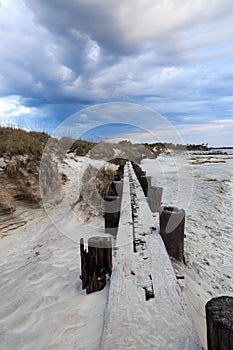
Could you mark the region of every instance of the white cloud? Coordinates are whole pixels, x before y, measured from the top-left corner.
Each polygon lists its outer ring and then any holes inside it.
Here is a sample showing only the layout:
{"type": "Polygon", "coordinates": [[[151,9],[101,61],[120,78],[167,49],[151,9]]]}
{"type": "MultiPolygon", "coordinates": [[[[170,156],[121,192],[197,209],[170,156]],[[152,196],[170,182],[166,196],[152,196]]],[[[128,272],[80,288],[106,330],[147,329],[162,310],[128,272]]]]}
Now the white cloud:
{"type": "Polygon", "coordinates": [[[233,102],[233,96],[224,96],[222,99],[222,101],[231,102],[233,102]]]}
{"type": "Polygon", "coordinates": [[[95,62],[98,61],[98,60],[100,56],[101,51],[100,47],[97,42],[90,39],[88,40],[87,51],[87,57],[91,60],[95,62]]]}
{"type": "MultiPolygon", "coordinates": [[[[160,39],[166,36],[176,34],[183,31],[187,33],[187,30],[195,28],[198,31],[200,25],[206,25],[212,22],[213,26],[217,20],[225,20],[228,16],[232,15],[233,6],[231,1],[227,1],[213,0],[210,4],[204,1],[196,0],[191,1],[187,0],[185,1],[175,0],[171,1],[165,0],[155,1],[151,2],[150,0],[137,0],[132,3],[131,1],[121,1],[118,20],[120,20],[121,24],[124,28],[124,32],[128,41],[140,41],[160,39]]],[[[215,35],[212,37],[209,31],[208,36],[220,40],[215,35]]]]}
{"type": "Polygon", "coordinates": [[[160,79],[163,81],[171,80],[172,79],[178,75],[178,69],[175,67],[167,67],[163,68],[160,74],[160,79]]]}
{"type": "Polygon", "coordinates": [[[10,118],[19,116],[23,114],[29,114],[31,111],[32,113],[33,108],[31,108],[27,107],[22,104],[21,103],[20,98],[17,96],[10,96],[12,97],[0,98],[0,116],[3,118],[10,118]]]}
{"type": "Polygon", "coordinates": [[[215,123],[219,123],[224,125],[225,124],[233,124],[233,119],[219,119],[214,121],[215,123]]]}
{"type": "Polygon", "coordinates": [[[216,120],[221,120],[214,125],[226,125],[232,116],[231,104],[232,100],[232,66],[233,4],[231,0],[214,0],[210,3],[199,0],[169,0],[154,1],[148,0],[71,0],[67,2],[58,0],[45,1],[39,0],[2,0],[0,10],[0,31],[2,48],[0,58],[0,90],[4,96],[22,96],[21,103],[15,113],[29,114],[26,106],[22,103],[24,97],[34,100],[42,114],[45,110],[44,106],[50,105],[48,119],[59,113],[62,119],[66,115],[65,106],[73,104],[73,106],[112,101],[123,101],[139,103],[152,108],[164,114],[176,124],[185,123],[184,132],[195,133],[196,137],[198,133],[206,132],[201,125],[216,120]],[[62,104],[64,109],[57,108],[57,104],[62,104]],[[186,129],[191,122],[194,127],[186,129]]]}
{"type": "Polygon", "coordinates": [[[223,123],[219,123],[209,122],[210,123],[196,124],[181,124],[177,126],[177,130],[182,136],[186,143],[207,143],[211,146],[232,146],[232,141],[233,129],[232,125],[227,124],[223,123]]]}

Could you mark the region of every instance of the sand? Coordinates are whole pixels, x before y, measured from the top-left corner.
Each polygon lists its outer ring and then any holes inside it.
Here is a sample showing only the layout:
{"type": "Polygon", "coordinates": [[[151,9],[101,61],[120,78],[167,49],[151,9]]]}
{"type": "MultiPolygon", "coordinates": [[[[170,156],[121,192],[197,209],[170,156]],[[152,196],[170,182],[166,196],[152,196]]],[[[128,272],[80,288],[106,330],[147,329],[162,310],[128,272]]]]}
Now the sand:
{"type": "MultiPolygon", "coordinates": [[[[59,205],[50,208],[49,213],[42,208],[34,208],[22,203],[12,217],[1,217],[0,228],[0,298],[1,302],[0,315],[0,350],[39,349],[81,349],[92,350],[99,349],[103,327],[108,294],[108,286],[102,291],[87,296],[81,287],[80,272],[79,239],[104,234],[104,223],[102,217],[94,217],[88,223],[84,222],[84,216],[71,206],[78,200],[82,175],[89,163],[99,167],[105,163],[98,160],[94,162],[86,158],[72,158],[71,154],[64,165],[60,165],[62,171],[68,176],[69,180],[64,186],[64,199],[59,205]]],[[[152,178],[152,184],[164,187],[163,198],[164,204],[175,205],[186,210],[186,230],[185,249],[186,265],[174,263],[175,269],[186,278],[181,282],[185,299],[192,314],[201,342],[206,343],[204,304],[212,297],[223,294],[233,295],[233,272],[232,207],[233,184],[232,173],[233,158],[228,156],[217,156],[210,159],[206,156],[195,156],[197,161],[183,155],[160,156],[157,160],[143,160],[142,167],[152,178]]],[[[158,222],[158,214],[153,217],[158,222]]]]}
{"type": "Polygon", "coordinates": [[[0,313],[0,349],[80,349],[98,349],[100,344],[108,292],[108,286],[102,291],[88,296],[81,288],[80,271],[79,240],[82,237],[88,238],[92,235],[104,235],[103,218],[94,218],[87,224],[72,210],[70,205],[78,199],[80,179],[86,167],[90,164],[100,167],[104,162],[94,162],[84,158],[73,159],[69,158],[63,168],[69,179],[65,187],[65,196],[62,202],[50,210],[49,214],[42,208],[29,208],[27,204],[21,204],[14,215],[9,218],[1,218],[0,261],[0,274],[1,278],[0,291],[1,308],[0,313]]]}
{"type": "MultiPolygon", "coordinates": [[[[233,295],[233,235],[232,231],[233,219],[232,215],[233,203],[232,199],[233,191],[233,157],[221,155],[211,156],[195,155],[196,160],[189,154],[172,154],[168,156],[161,156],[156,160],[144,160],[142,166],[152,178],[152,185],[163,186],[163,205],[175,205],[186,210],[185,250],[186,265],[173,262],[174,267],[180,275],[185,277],[181,282],[185,299],[191,312],[197,330],[202,343],[206,346],[206,332],[205,305],[207,301],[213,297],[221,295],[233,295]]],[[[158,215],[154,216],[158,224],[158,215]]]]}

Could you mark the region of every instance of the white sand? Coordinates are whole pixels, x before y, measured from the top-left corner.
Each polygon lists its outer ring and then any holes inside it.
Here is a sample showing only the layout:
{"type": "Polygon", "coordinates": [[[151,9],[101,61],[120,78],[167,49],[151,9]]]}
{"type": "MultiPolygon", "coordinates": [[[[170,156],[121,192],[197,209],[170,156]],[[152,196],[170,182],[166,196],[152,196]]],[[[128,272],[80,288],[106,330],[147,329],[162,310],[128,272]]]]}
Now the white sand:
{"type": "Polygon", "coordinates": [[[186,210],[186,225],[185,254],[187,265],[175,263],[173,265],[185,278],[184,283],[184,297],[190,309],[199,335],[202,342],[206,347],[206,334],[205,305],[207,301],[213,297],[221,295],[233,295],[233,235],[232,231],[233,221],[232,213],[233,205],[233,156],[197,156],[174,155],[170,156],[162,156],[155,160],[145,160],[141,166],[147,171],[147,175],[153,175],[152,184],[164,187],[163,205],[175,205],[186,210]],[[197,158],[197,160],[190,160],[190,158],[197,158]],[[206,161],[211,163],[202,163],[206,161]]]}
{"type": "MultiPolygon", "coordinates": [[[[63,170],[71,180],[66,185],[65,199],[56,207],[51,209],[49,217],[43,209],[31,209],[21,206],[11,220],[2,219],[1,232],[5,237],[0,240],[0,298],[1,302],[0,317],[0,349],[38,349],[82,349],[91,350],[98,349],[102,333],[105,306],[107,301],[108,287],[100,292],[88,295],[81,289],[79,243],[80,238],[104,234],[103,219],[95,217],[88,225],[84,223],[69,206],[78,199],[80,178],[90,160],[78,158],[78,162],[69,158],[63,170]],[[19,226],[19,221],[23,225],[13,230],[15,222],[19,226]]],[[[94,166],[101,166],[104,162],[94,162],[94,166]]]]}
{"type": "MultiPolygon", "coordinates": [[[[0,239],[0,298],[1,302],[0,315],[0,350],[63,349],[93,350],[99,348],[102,332],[108,292],[108,286],[103,291],[87,296],[81,288],[80,271],[79,238],[104,234],[103,218],[96,218],[87,224],[82,221],[82,217],[70,207],[78,198],[81,178],[89,161],[83,157],[76,160],[70,158],[62,169],[70,179],[65,186],[65,198],[56,208],[52,208],[49,215],[42,209],[30,209],[22,205],[11,220],[2,217],[0,227],[2,239],[0,239]]],[[[200,338],[205,343],[205,330],[204,307],[207,300],[214,296],[222,294],[233,295],[232,256],[233,243],[232,236],[232,197],[233,193],[232,164],[233,160],[226,156],[217,156],[216,159],[225,159],[226,163],[214,163],[193,165],[193,171],[183,157],[160,157],[156,160],[145,160],[141,167],[153,176],[152,183],[164,187],[164,202],[169,205],[176,205],[186,210],[186,232],[185,251],[187,266],[176,264],[176,268],[185,276],[184,295],[194,318],[200,338]],[[211,178],[218,181],[206,181],[211,178]]],[[[94,162],[94,165],[101,166],[103,162],[94,162]]],[[[203,160],[206,156],[198,156],[203,160]]]]}

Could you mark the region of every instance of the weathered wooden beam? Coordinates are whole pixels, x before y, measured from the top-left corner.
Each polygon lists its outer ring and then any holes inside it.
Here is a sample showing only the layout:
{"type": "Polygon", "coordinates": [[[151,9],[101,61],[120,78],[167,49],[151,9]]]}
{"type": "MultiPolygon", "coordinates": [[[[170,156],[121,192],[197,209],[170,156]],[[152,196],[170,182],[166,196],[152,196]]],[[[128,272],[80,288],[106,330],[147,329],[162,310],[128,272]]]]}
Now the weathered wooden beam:
{"type": "Polygon", "coordinates": [[[207,334],[208,350],[233,350],[233,297],[227,296],[221,296],[212,299],[206,303],[206,309],[207,334]]]}
{"type": "Polygon", "coordinates": [[[154,219],[142,190],[130,165],[125,170],[121,213],[118,233],[116,241],[115,259],[113,261],[113,268],[110,285],[108,302],[106,310],[103,334],[100,349],[105,350],[139,349],[144,350],[152,349],[193,350],[203,350],[187,311],[174,271],[160,235],[155,227],[154,219]],[[135,238],[139,244],[134,250],[135,238]]]}
{"type": "Polygon", "coordinates": [[[107,275],[111,276],[112,270],[112,244],[111,237],[92,237],[88,239],[88,252],[84,248],[84,242],[83,237],[80,241],[81,265],[81,270],[82,288],[87,290],[87,294],[98,291],[102,290],[105,286],[107,281],[107,275]]]}
{"type": "Polygon", "coordinates": [[[165,207],[167,206],[161,208],[160,213],[160,233],[164,242],[166,248],[169,255],[180,261],[183,261],[184,249],[184,237],[185,215],[185,211],[176,207],[165,207]]]}

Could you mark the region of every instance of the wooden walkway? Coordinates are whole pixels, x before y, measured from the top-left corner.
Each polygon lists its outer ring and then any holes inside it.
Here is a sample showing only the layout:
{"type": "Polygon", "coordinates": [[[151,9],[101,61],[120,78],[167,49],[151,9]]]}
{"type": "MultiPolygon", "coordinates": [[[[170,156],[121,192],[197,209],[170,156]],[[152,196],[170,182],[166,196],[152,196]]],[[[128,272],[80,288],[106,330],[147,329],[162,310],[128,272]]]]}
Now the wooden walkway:
{"type": "Polygon", "coordinates": [[[194,330],[192,321],[188,314],[175,274],[158,229],[154,229],[154,220],[140,185],[130,164],[127,164],[125,168],[124,184],[120,220],[116,245],[116,251],[114,260],[103,334],[100,350],[147,350],[151,349],[166,350],[195,350],[203,348],[194,330]]]}

